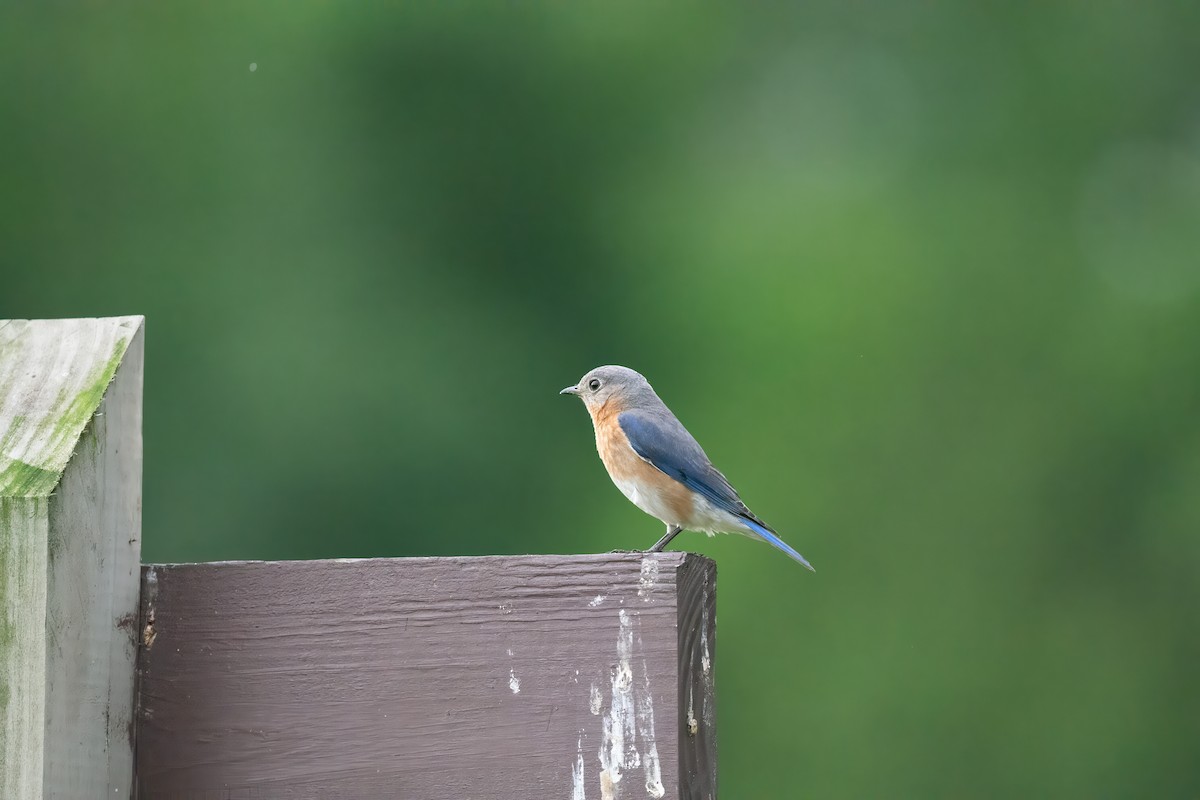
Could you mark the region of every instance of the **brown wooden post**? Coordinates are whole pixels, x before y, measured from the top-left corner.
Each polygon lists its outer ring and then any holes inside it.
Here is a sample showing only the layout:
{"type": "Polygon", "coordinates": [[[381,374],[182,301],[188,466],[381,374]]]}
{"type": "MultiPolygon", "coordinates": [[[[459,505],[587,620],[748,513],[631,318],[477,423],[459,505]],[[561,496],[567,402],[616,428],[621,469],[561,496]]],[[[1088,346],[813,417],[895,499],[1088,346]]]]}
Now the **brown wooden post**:
{"type": "Polygon", "coordinates": [[[715,696],[714,691],[715,565],[706,558],[683,553],[149,565],[143,568],[135,778],[142,800],[217,798],[228,800],[311,798],[453,800],[711,798],[716,796],[715,696]]]}

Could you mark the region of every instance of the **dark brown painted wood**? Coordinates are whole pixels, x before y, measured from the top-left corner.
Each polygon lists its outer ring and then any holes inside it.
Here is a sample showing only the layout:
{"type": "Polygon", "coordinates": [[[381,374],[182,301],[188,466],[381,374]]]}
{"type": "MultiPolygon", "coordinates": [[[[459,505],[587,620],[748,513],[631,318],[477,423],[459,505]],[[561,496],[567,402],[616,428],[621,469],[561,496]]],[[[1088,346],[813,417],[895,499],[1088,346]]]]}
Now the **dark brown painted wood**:
{"type": "Polygon", "coordinates": [[[715,638],[715,564],[691,553],[632,554],[151,565],[144,567],[136,742],[136,782],[141,800],[290,800],[294,798],[451,800],[714,798],[716,781],[713,661],[715,638]]]}
{"type": "Polygon", "coordinates": [[[688,788],[680,797],[714,800],[717,795],[715,706],[716,702],[714,678],[715,659],[716,583],[716,564],[707,558],[690,557],[677,570],[679,621],[678,625],[679,685],[678,703],[683,715],[680,764],[683,785],[688,788]]]}

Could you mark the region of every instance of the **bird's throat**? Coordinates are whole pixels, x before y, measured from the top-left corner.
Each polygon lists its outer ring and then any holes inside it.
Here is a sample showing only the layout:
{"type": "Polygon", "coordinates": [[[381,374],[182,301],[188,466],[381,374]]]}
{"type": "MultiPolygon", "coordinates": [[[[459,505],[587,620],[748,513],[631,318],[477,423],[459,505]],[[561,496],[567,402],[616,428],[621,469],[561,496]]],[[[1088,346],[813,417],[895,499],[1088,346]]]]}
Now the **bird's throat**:
{"type": "Polygon", "coordinates": [[[588,404],[587,409],[595,426],[610,424],[618,424],[616,418],[622,413],[628,409],[628,404],[615,397],[610,397],[600,404],[595,406],[588,404]]]}

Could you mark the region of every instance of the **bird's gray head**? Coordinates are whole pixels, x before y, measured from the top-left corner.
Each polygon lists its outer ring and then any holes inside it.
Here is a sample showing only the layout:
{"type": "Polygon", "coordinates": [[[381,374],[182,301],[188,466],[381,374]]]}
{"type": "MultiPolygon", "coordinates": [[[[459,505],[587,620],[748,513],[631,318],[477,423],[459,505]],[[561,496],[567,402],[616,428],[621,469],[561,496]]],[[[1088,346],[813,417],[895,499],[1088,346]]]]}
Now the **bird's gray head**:
{"type": "Polygon", "coordinates": [[[595,368],[583,376],[576,385],[569,386],[561,390],[559,394],[568,394],[580,397],[591,414],[595,416],[597,412],[606,407],[616,411],[653,402],[659,402],[654,390],[643,376],[634,370],[622,366],[608,365],[595,368]]]}

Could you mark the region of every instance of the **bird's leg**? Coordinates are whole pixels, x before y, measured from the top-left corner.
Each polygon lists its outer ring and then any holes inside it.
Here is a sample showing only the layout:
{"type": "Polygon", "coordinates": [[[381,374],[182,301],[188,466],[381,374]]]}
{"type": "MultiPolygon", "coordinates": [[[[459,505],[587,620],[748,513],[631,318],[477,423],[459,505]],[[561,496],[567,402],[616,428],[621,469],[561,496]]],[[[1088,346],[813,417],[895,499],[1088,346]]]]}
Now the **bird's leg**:
{"type": "Polygon", "coordinates": [[[654,545],[646,552],[661,552],[670,541],[678,534],[682,531],[682,527],[678,525],[668,525],[665,535],[654,545]]]}

